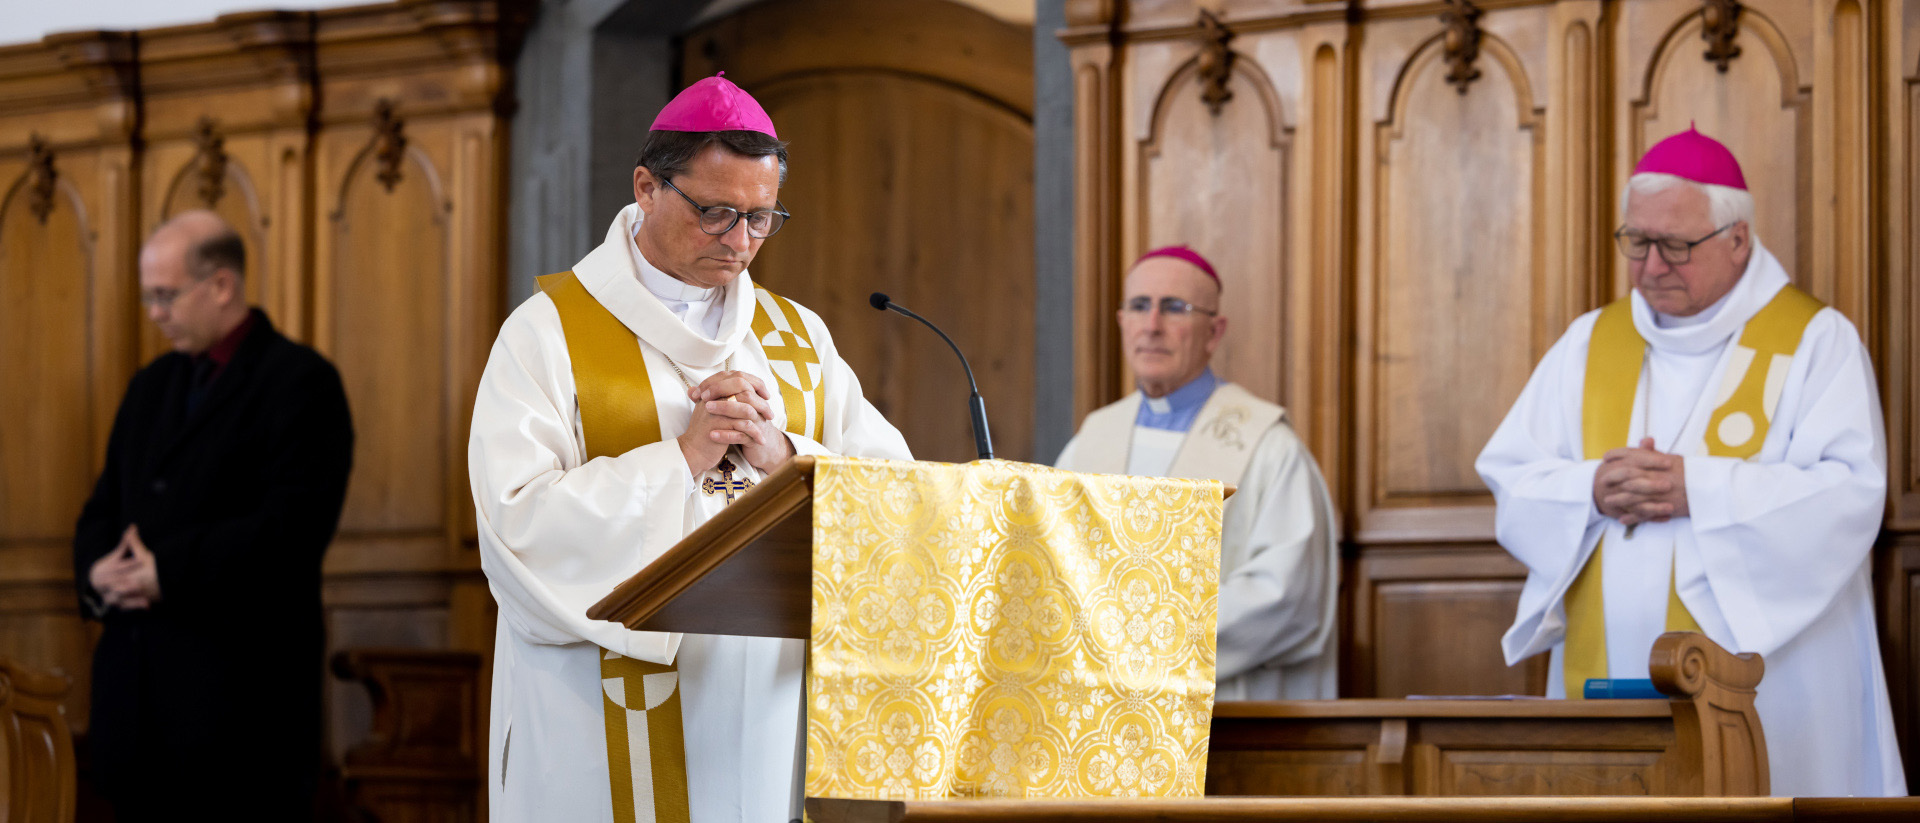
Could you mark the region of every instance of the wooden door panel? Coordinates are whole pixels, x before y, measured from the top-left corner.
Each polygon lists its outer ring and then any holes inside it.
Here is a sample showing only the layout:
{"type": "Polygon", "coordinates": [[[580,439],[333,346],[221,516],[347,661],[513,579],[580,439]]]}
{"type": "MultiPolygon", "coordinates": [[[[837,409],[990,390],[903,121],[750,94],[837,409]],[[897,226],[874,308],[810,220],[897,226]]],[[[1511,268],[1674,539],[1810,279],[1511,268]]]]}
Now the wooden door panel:
{"type": "Polygon", "coordinates": [[[757,282],[820,313],[870,401],[901,431],[917,459],[963,461],[975,458],[964,376],[943,341],[909,319],[875,315],[866,296],[879,290],[942,327],[968,356],[988,409],[996,456],[1017,460],[1052,459],[1032,452],[1034,380],[1034,268],[1031,31],[946,0],[794,0],[756,5],[689,33],[680,75],[683,85],[721,70],[762,102],[791,153],[789,175],[780,196],[796,217],[762,248],[750,271],[757,282]]]}

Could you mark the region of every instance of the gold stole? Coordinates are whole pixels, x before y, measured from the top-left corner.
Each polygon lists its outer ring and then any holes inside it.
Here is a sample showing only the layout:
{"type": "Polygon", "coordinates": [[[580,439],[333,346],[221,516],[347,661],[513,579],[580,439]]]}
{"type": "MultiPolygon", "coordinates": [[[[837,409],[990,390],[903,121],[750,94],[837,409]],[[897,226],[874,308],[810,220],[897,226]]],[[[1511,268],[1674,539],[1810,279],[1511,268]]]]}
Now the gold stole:
{"type": "MultiPolygon", "coordinates": [[[[684,823],[690,816],[677,665],[661,665],[604,651],[601,662],[605,731],[614,821],[618,823],[684,823]]],[[[587,457],[616,456],[663,440],[648,369],[637,336],[588,293],[572,271],[536,278],[559,312],[574,376],[587,457]]],[[[765,304],[772,301],[790,314],[784,339],[797,357],[802,352],[818,364],[807,330],[786,300],[759,289],[760,302],[752,325],[757,335],[764,322],[772,330],[765,304]]],[[[781,379],[781,390],[788,412],[788,431],[802,435],[810,398],[814,411],[823,408],[824,389],[813,380],[811,397],[795,397],[801,393],[781,379]]],[[[804,362],[794,362],[802,380],[809,376],[804,362]]]]}
{"type": "MultiPolygon", "coordinates": [[[[1709,417],[1705,438],[1708,455],[1750,459],[1761,451],[1789,366],[1807,325],[1824,304],[1789,284],[1748,321],[1727,365],[1716,410],[1709,417]]],[[[1583,405],[1583,446],[1585,459],[1600,459],[1611,449],[1628,445],[1629,429],[1647,344],[1633,325],[1630,297],[1604,307],[1592,331],[1585,377],[1583,405]]],[[[1567,625],[1563,654],[1563,681],[1569,699],[1583,699],[1586,679],[1607,677],[1608,668],[1601,563],[1604,540],[1596,547],[1564,597],[1567,625]]],[[[1677,594],[1677,583],[1671,570],[1666,626],[1669,631],[1701,631],[1677,594]]]]}

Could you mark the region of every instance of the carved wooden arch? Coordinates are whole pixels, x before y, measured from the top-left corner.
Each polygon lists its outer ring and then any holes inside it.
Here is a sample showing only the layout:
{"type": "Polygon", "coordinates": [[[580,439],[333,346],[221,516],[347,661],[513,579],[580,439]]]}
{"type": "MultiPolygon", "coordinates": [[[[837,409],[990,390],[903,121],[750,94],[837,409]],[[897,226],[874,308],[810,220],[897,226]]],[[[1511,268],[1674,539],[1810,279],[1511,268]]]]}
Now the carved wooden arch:
{"type": "MultiPolygon", "coordinates": [[[[1538,128],[1543,124],[1544,110],[1535,105],[1531,82],[1517,53],[1496,33],[1482,30],[1479,45],[1482,56],[1497,60],[1511,82],[1515,97],[1519,129],[1534,130],[1538,140],[1538,128]]],[[[1414,79],[1432,63],[1444,59],[1445,31],[1431,36],[1420,44],[1403,64],[1388,95],[1389,105],[1385,119],[1378,123],[1386,137],[1397,139],[1403,135],[1405,105],[1414,79]]],[[[1382,151],[1389,140],[1379,140],[1376,151],[1382,151]]]]}
{"type": "MultiPolygon", "coordinates": [[[[240,201],[246,204],[247,226],[233,226],[243,231],[251,242],[258,240],[257,235],[267,224],[267,217],[259,204],[259,186],[253,185],[253,176],[239,158],[228,155],[222,177],[240,196],[240,201]]],[[[204,201],[192,200],[180,203],[181,192],[189,192],[195,175],[200,175],[201,155],[196,154],[180,164],[180,169],[167,184],[166,193],[159,200],[159,213],[161,220],[182,210],[182,206],[219,211],[219,205],[210,205],[204,201]]]]}
{"type": "MultiPolygon", "coordinates": [[[[1252,83],[1268,114],[1270,147],[1287,150],[1292,127],[1287,123],[1281,98],[1266,72],[1253,60],[1242,53],[1230,63],[1229,71],[1231,75],[1240,75],[1252,83]]],[[[1171,74],[1156,96],[1148,120],[1148,132],[1139,141],[1143,148],[1143,157],[1158,151],[1162,127],[1173,96],[1190,77],[1199,83],[1201,55],[1196,54],[1178,66],[1171,74]]]]}
{"type": "MultiPolygon", "coordinates": [[[[265,225],[266,219],[261,207],[257,187],[241,161],[229,155],[224,161],[222,180],[231,185],[239,194],[245,204],[249,230],[265,225]]],[[[197,154],[183,163],[166,187],[161,202],[161,216],[174,214],[181,205],[178,200],[195,175],[199,173],[203,157],[197,154]]],[[[217,205],[201,202],[189,205],[217,210],[217,205]]]]}
{"type": "MultiPolygon", "coordinates": [[[[1637,158],[1648,148],[1640,144],[1640,125],[1660,114],[1655,108],[1654,93],[1675,58],[1687,53],[1688,35],[1696,34],[1702,23],[1702,10],[1695,9],[1677,19],[1653,50],[1649,68],[1643,75],[1638,96],[1632,103],[1634,114],[1633,145],[1629,147],[1631,156],[1637,158]]],[[[1780,75],[1782,94],[1781,107],[1801,108],[1809,91],[1799,82],[1797,64],[1785,36],[1775,23],[1758,10],[1750,6],[1743,6],[1739,19],[1740,30],[1752,33],[1764,44],[1780,75]]]]}
{"type": "Polygon", "coordinates": [[[774,110],[794,88],[814,80],[849,77],[882,77],[922,83],[972,99],[1015,120],[1030,132],[1032,128],[1032,114],[1015,103],[959,81],[939,74],[908,70],[860,67],[840,67],[836,68],[807,69],[781,73],[756,81],[751,93],[768,110],[774,110]]]}
{"type": "MultiPolygon", "coordinates": [[[[90,275],[93,270],[93,256],[95,235],[80,191],[65,175],[54,178],[53,196],[64,199],[74,215],[77,236],[86,265],[86,274],[90,275]]],[[[28,196],[28,189],[32,184],[33,168],[23,170],[8,187],[4,195],[0,195],[0,228],[4,227],[19,199],[28,196]]]]}
{"type": "MultiPolygon", "coordinates": [[[[428,187],[429,199],[433,206],[431,213],[434,223],[444,231],[449,228],[447,218],[452,209],[452,202],[447,198],[441,176],[428,154],[414,141],[409,140],[403,148],[401,165],[411,165],[418,170],[428,187]]],[[[340,178],[329,219],[337,224],[346,218],[344,213],[347,196],[364,164],[377,159],[382,147],[381,135],[377,129],[349,162],[340,178]]]]}
{"type": "Polygon", "coordinates": [[[1030,75],[1012,84],[1013,74],[998,66],[998,56],[1031,53],[1031,27],[1001,21],[970,4],[953,0],[788,0],[776,4],[747,4],[727,16],[698,25],[685,42],[681,82],[683,86],[717,69],[725,70],[727,78],[758,96],[766,89],[811,77],[857,69],[925,81],[959,90],[1008,110],[1030,123],[1034,114],[1030,75]],[[818,36],[834,38],[840,45],[830,54],[782,48],[744,60],[726,61],[715,45],[736,34],[727,27],[743,25],[777,26],[800,19],[818,36]],[[967,60],[955,59],[950,43],[938,42],[919,48],[874,35],[873,26],[891,16],[914,16],[939,20],[976,42],[967,60]]]}

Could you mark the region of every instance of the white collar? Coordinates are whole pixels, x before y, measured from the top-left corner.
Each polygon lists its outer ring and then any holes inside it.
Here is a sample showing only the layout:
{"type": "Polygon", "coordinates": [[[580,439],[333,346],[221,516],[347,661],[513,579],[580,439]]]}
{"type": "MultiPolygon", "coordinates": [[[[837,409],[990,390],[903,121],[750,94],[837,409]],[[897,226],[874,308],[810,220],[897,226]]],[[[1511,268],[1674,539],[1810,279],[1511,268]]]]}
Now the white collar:
{"type": "Polygon", "coordinates": [[[755,304],[753,284],[746,270],[718,291],[720,319],[717,336],[710,339],[687,327],[662,301],[642,285],[649,269],[661,278],[674,279],[654,268],[643,256],[630,252],[634,228],[645,218],[636,204],[629,204],[614,220],[603,242],[574,266],[574,273],[586,290],[632,332],[680,364],[700,368],[720,366],[749,333],[755,304]]]}
{"type": "Polygon", "coordinates": [[[1686,322],[1687,318],[1668,318],[1670,325],[1663,327],[1656,320],[1655,313],[1636,288],[1630,295],[1633,321],[1636,329],[1652,349],[1678,354],[1700,354],[1717,348],[1741,332],[1749,320],[1770,302],[1779,291],[1789,283],[1789,278],[1777,259],[1755,237],[1753,241],[1751,259],[1733,289],[1713,306],[1697,315],[1705,319],[1686,322]]]}
{"type": "Polygon", "coordinates": [[[716,296],[718,288],[701,288],[685,282],[662,271],[645,259],[635,240],[642,224],[640,218],[632,221],[629,247],[634,258],[641,284],[651,293],[663,300],[683,303],[704,302],[716,296]]]}

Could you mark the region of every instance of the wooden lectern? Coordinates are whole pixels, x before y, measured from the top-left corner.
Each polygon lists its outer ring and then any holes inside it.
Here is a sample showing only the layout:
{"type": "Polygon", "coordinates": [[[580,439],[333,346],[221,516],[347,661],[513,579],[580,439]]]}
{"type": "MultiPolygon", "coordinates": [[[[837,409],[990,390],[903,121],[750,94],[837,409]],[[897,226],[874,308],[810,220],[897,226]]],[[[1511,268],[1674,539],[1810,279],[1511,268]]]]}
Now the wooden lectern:
{"type": "Polygon", "coordinates": [[[586,614],[591,619],[620,622],[632,630],[806,639],[810,631],[813,457],[799,456],[787,462],[593,606],[586,614]]]}

